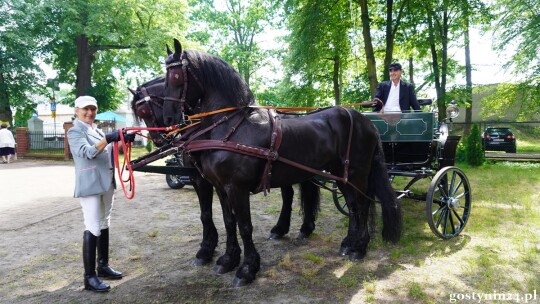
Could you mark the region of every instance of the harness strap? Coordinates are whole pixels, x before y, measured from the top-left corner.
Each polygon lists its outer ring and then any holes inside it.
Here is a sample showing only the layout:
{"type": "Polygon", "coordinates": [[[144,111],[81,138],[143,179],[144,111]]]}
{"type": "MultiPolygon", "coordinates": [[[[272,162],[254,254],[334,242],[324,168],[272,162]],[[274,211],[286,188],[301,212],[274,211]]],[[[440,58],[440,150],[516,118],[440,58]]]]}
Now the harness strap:
{"type": "MultiPolygon", "coordinates": [[[[269,121],[272,126],[271,140],[269,150],[270,153],[276,153],[276,155],[281,143],[282,137],[281,118],[277,115],[276,111],[269,109],[268,111],[269,117],[269,121]]],[[[272,165],[273,160],[268,158],[259,184],[257,188],[257,192],[264,191],[265,196],[270,190],[270,185],[272,165]]]]}
{"type": "Polygon", "coordinates": [[[220,119],[209,126],[205,128],[200,130],[192,136],[191,136],[184,142],[183,146],[185,146],[191,143],[197,138],[205,133],[210,131],[219,125],[223,123],[240,112],[240,111],[235,112],[230,116],[226,116],[226,115],[220,118],[220,119]]]}
{"type": "Polygon", "coordinates": [[[280,156],[279,156],[277,152],[272,150],[230,141],[212,140],[196,140],[198,141],[193,141],[184,145],[184,149],[188,152],[192,152],[208,150],[223,150],[242,154],[254,157],[276,161],[276,160],[311,173],[322,176],[342,182],[347,183],[347,181],[342,177],[337,176],[321,170],[314,169],[299,163],[280,156]]]}
{"type": "Polygon", "coordinates": [[[352,115],[348,108],[344,108],[349,116],[350,120],[350,124],[348,140],[347,148],[346,152],[344,166],[343,179],[346,183],[348,180],[348,173],[350,162],[350,152],[352,140],[353,130],[353,123],[354,123],[352,115]]]}

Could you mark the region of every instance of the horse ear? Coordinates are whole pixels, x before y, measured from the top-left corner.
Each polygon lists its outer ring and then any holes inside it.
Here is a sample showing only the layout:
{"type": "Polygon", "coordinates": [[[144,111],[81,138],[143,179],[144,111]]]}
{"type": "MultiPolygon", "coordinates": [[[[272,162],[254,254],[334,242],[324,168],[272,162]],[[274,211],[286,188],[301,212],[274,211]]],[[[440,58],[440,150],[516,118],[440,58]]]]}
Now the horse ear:
{"type": "Polygon", "coordinates": [[[175,53],[177,54],[181,54],[182,52],[182,47],[180,42],[175,37],[174,39],[174,43],[175,53]]]}
{"type": "Polygon", "coordinates": [[[134,95],[136,95],[136,91],[135,91],[132,89],[128,87],[128,90],[134,95]]]}
{"type": "Polygon", "coordinates": [[[167,55],[169,56],[173,53],[172,52],[168,44],[166,44],[167,51],[167,55]]]}

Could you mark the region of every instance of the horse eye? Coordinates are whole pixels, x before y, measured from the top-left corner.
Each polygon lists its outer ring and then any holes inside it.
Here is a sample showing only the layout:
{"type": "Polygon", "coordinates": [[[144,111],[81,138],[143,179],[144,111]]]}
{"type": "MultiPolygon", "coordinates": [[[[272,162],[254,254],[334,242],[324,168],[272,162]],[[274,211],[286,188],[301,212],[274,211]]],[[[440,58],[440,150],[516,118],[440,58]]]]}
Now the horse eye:
{"type": "Polygon", "coordinates": [[[138,116],[141,118],[147,118],[151,116],[152,114],[152,112],[148,104],[144,103],[137,106],[136,111],[137,116],[138,116]]]}

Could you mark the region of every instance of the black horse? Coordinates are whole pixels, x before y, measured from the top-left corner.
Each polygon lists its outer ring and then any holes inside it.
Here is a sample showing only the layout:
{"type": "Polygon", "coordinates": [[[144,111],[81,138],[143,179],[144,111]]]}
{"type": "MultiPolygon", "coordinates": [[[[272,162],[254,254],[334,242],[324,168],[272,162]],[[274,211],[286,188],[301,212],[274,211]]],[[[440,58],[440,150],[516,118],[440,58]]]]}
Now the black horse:
{"type": "MultiPolygon", "coordinates": [[[[130,90],[133,95],[131,106],[136,118],[144,120],[147,127],[165,127],[162,110],[163,104],[165,77],[158,77],[141,85],[135,90],[130,90]]],[[[217,244],[218,236],[212,217],[212,204],[213,186],[199,174],[190,177],[191,181],[199,199],[201,211],[201,221],[203,225],[203,241],[194,261],[194,265],[202,265],[210,262],[217,244]]],[[[320,198],[320,188],[311,182],[305,182],[300,185],[300,205],[303,216],[303,223],[297,238],[302,239],[307,238],[315,228],[315,222],[319,208],[320,198]]],[[[277,223],[271,230],[269,239],[279,239],[289,232],[294,192],[292,185],[288,185],[281,188],[283,203],[280,215],[277,223]]],[[[150,137],[157,146],[162,146],[174,139],[167,138],[165,132],[150,131],[150,137]]],[[[189,160],[185,159],[186,165],[189,160]]]]}
{"type": "Polygon", "coordinates": [[[215,113],[201,118],[201,132],[192,135],[184,146],[185,151],[193,156],[203,175],[212,183],[224,207],[230,209],[224,217],[227,231],[227,246],[225,254],[216,261],[222,270],[232,270],[239,265],[241,252],[236,233],[238,225],[244,248],[244,261],[237,270],[233,285],[240,286],[252,282],[260,268],[260,258],[252,239],[253,228],[251,219],[249,193],[262,190],[260,186],[268,178],[269,187],[279,187],[308,180],[315,175],[331,176],[335,178],[349,208],[349,226],[347,235],[342,242],[340,253],[349,255],[350,260],[358,260],[365,256],[370,238],[368,227],[369,206],[374,195],[381,201],[383,222],[383,240],[398,242],[402,226],[400,205],[390,184],[378,131],[370,121],[358,112],[343,107],[331,107],[299,118],[279,120],[271,111],[257,107],[252,93],[240,74],[224,61],[217,57],[196,51],[183,51],[179,41],[175,39],[174,44],[175,52],[168,50],[165,100],[163,105],[164,123],[171,124],[182,122],[186,111],[199,106],[202,113],[215,113]],[[270,176],[266,172],[271,163],[270,176]]]}

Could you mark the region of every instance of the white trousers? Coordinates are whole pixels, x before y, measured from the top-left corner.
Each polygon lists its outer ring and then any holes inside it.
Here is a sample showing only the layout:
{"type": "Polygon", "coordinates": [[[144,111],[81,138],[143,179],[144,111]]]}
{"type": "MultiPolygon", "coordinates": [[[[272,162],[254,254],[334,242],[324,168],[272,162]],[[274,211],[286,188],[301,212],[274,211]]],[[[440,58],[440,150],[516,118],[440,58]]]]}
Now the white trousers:
{"type": "Polygon", "coordinates": [[[80,197],[80,203],[82,208],[84,220],[85,229],[91,232],[95,236],[101,236],[101,230],[109,228],[112,209],[113,209],[114,191],[112,183],[110,188],[107,192],[97,195],[88,196],[84,197],[80,197]]]}

